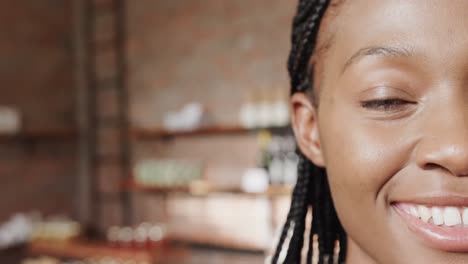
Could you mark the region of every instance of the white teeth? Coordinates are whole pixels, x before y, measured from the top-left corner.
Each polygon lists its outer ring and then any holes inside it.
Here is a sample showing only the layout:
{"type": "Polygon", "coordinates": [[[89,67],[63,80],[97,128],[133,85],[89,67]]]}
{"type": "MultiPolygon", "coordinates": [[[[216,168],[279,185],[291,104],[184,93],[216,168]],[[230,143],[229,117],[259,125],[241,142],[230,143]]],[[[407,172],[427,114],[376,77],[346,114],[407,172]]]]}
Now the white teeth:
{"type": "Polygon", "coordinates": [[[443,211],[442,210],[440,207],[432,207],[432,215],[433,223],[436,225],[443,225],[444,223],[443,211]]]}
{"type": "Polygon", "coordinates": [[[468,224],[468,208],[464,208],[463,211],[462,216],[464,225],[467,226],[468,224]]]}
{"type": "Polygon", "coordinates": [[[419,219],[419,214],[417,208],[414,206],[410,206],[410,214],[415,217],[418,217],[419,219]]]}
{"type": "Polygon", "coordinates": [[[444,207],[436,206],[431,206],[411,204],[406,204],[403,208],[406,213],[416,218],[419,218],[421,221],[439,226],[445,226],[449,227],[462,226],[468,227],[468,207],[442,206],[444,207]]]}
{"type": "MultiPolygon", "coordinates": [[[[430,219],[432,216],[431,209],[428,208],[428,207],[421,205],[419,205],[418,208],[418,212],[421,219],[423,221],[427,223],[428,223],[430,219]]],[[[468,218],[468,209],[467,211],[467,220],[468,218]]]]}
{"type": "Polygon", "coordinates": [[[461,218],[459,209],[455,207],[446,207],[444,211],[443,217],[444,219],[444,224],[447,226],[454,226],[460,224],[461,224],[461,218]]]}

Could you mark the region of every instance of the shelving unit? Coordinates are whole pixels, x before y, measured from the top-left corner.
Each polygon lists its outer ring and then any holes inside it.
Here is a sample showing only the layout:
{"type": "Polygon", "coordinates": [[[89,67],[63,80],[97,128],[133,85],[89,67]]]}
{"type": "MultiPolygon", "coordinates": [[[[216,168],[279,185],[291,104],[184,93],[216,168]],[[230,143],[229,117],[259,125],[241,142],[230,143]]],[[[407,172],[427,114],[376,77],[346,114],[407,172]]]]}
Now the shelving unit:
{"type": "Polygon", "coordinates": [[[257,197],[279,197],[284,196],[291,195],[292,191],[292,186],[282,185],[273,185],[269,187],[267,191],[259,193],[252,193],[246,192],[238,188],[230,188],[210,187],[206,190],[198,191],[191,190],[190,186],[180,187],[175,187],[171,188],[159,187],[143,186],[133,181],[128,181],[123,184],[123,189],[127,191],[134,192],[153,194],[158,195],[165,195],[174,194],[194,196],[201,196],[220,195],[224,194],[229,195],[238,195],[256,198],[257,197]]]}
{"type": "MultiPolygon", "coordinates": [[[[246,192],[238,188],[207,187],[200,190],[192,190],[189,186],[169,188],[159,187],[143,186],[133,181],[128,181],[123,184],[123,188],[129,192],[139,194],[153,196],[158,196],[163,200],[161,210],[165,222],[170,219],[170,210],[168,206],[169,199],[174,198],[204,199],[216,199],[229,197],[229,199],[235,198],[256,200],[260,199],[268,201],[268,205],[270,212],[269,220],[264,223],[274,228],[279,224],[278,219],[275,217],[279,210],[277,202],[291,195],[293,186],[283,185],[272,185],[264,192],[252,193],[246,192]]],[[[195,244],[208,245],[220,248],[226,248],[251,252],[258,252],[262,250],[257,245],[228,239],[225,237],[216,237],[204,235],[199,235],[187,237],[186,234],[172,234],[167,238],[172,241],[176,241],[195,244]]]]}
{"type": "Polygon", "coordinates": [[[30,244],[27,250],[29,255],[33,255],[41,256],[45,255],[58,258],[69,259],[81,259],[92,258],[111,257],[121,259],[126,259],[150,263],[154,260],[154,253],[147,249],[125,248],[115,247],[102,243],[87,241],[81,241],[59,242],[34,242],[30,244]]]}
{"type": "MultiPolygon", "coordinates": [[[[84,4],[86,8],[86,32],[85,41],[86,57],[85,64],[86,94],[86,123],[84,130],[68,129],[26,131],[16,134],[0,134],[0,142],[25,142],[34,146],[43,141],[50,142],[63,142],[83,140],[86,146],[86,165],[90,167],[86,172],[86,194],[89,198],[89,207],[82,210],[89,213],[89,222],[83,224],[98,224],[105,214],[101,208],[109,204],[118,204],[122,208],[120,216],[122,225],[132,225],[132,209],[131,198],[133,194],[144,193],[150,195],[184,195],[200,197],[207,197],[217,195],[228,195],[253,198],[272,199],[289,195],[292,190],[287,186],[271,186],[266,192],[258,193],[247,193],[238,188],[229,188],[211,187],[203,191],[193,191],[189,187],[173,188],[164,188],[141,186],[134,182],[130,177],[132,162],[132,144],[137,142],[165,140],[181,137],[202,137],[234,135],[238,136],[247,135],[251,136],[264,129],[281,133],[290,131],[290,127],[274,127],[249,129],[236,124],[221,124],[201,127],[190,131],[172,131],[161,128],[131,128],[129,120],[129,98],[127,86],[126,57],[127,52],[125,30],[125,0],[85,0],[84,4]],[[99,172],[104,171],[105,166],[114,166],[118,168],[119,182],[124,182],[123,186],[114,193],[105,193],[98,189],[99,172]],[[110,55],[115,55],[115,67],[107,67],[115,70],[108,76],[101,76],[99,72],[98,57],[110,55]],[[104,151],[109,144],[99,132],[103,130],[111,130],[118,135],[119,146],[115,152],[111,153],[104,151]],[[100,108],[99,99],[103,93],[111,93],[117,100],[117,106],[111,114],[100,108]],[[98,21],[102,20],[102,16],[110,16],[112,21],[108,27],[111,36],[106,39],[97,39],[98,30],[104,28],[98,25],[98,21]]],[[[151,259],[151,254],[144,250],[129,250],[111,247],[106,244],[83,240],[66,243],[58,243],[40,242],[31,244],[29,248],[30,254],[46,255],[69,258],[85,258],[93,256],[111,256],[134,259],[143,261],[151,259]]],[[[229,245],[224,241],[219,241],[220,245],[229,245]]],[[[239,244],[238,248],[242,248],[243,244],[239,244]]]]}
{"type": "Polygon", "coordinates": [[[289,126],[258,128],[251,129],[243,127],[239,125],[214,125],[212,126],[207,126],[199,128],[193,130],[189,130],[173,131],[162,128],[158,128],[150,129],[147,128],[133,129],[133,137],[138,140],[155,140],[163,138],[181,137],[192,136],[216,135],[231,134],[243,134],[251,132],[255,132],[263,129],[278,132],[287,132],[292,130],[289,126]]]}
{"type": "Polygon", "coordinates": [[[77,140],[77,134],[75,130],[61,129],[63,130],[32,130],[22,131],[16,134],[12,134],[0,133],[0,142],[15,141],[62,141],[77,140]]]}
{"type": "Polygon", "coordinates": [[[62,259],[85,259],[91,257],[95,258],[110,256],[117,259],[130,260],[140,263],[162,264],[173,263],[186,263],[189,259],[191,264],[194,256],[200,263],[220,263],[216,260],[222,259],[222,263],[230,264],[241,263],[262,263],[264,256],[262,253],[252,252],[248,254],[243,254],[240,252],[228,250],[220,251],[215,251],[211,248],[189,248],[183,244],[179,244],[169,245],[162,250],[157,248],[153,250],[139,249],[125,249],[102,244],[98,244],[87,241],[74,241],[76,242],[56,243],[49,243],[41,242],[31,244],[26,250],[30,256],[42,256],[46,255],[62,259]]]}
{"type": "MultiPolygon", "coordinates": [[[[159,196],[162,202],[161,210],[164,221],[170,221],[170,210],[169,205],[171,199],[186,198],[190,199],[194,198],[203,200],[224,198],[245,200],[245,198],[254,200],[259,199],[267,202],[270,214],[269,218],[264,224],[270,226],[272,231],[278,226],[279,222],[277,216],[280,209],[278,203],[291,195],[293,186],[283,185],[273,185],[269,187],[267,191],[259,193],[249,193],[242,190],[240,186],[234,187],[227,187],[213,186],[208,182],[201,185],[189,186],[168,187],[154,186],[145,186],[135,181],[133,177],[131,177],[122,183],[122,189],[129,193],[151,196],[159,196]]],[[[292,128],[289,126],[257,128],[248,129],[239,125],[234,124],[232,125],[218,125],[206,126],[187,131],[173,131],[161,128],[148,128],[132,129],[132,138],[134,142],[160,142],[176,140],[183,138],[202,138],[223,136],[230,135],[236,136],[241,135],[254,135],[262,131],[268,131],[276,135],[288,135],[292,134],[292,128]]],[[[175,241],[182,241],[190,243],[211,245],[212,246],[251,251],[260,250],[258,245],[250,244],[234,240],[230,240],[226,237],[221,237],[205,236],[197,234],[189,236],[182,234],[173,235],[169,238],[175,241]]]]}
{"type": "MultiPolygon", "coordinates": [[[[129,117],[129,92],[127,86],[127,60],[125,8],[125,0],[86,0],[86,24],[87,76],[87,130],[83,134],[86,142],[88,171],[87,175],[90,194],[89,205],[90,221],[101,235],[106,227],[100,225],[105,215],[104,209],[111,206],[118,206],[120,219],[119,224],[127,226],[134,225],[136,211],[133,207],[133,194],[164,195],[163,199],[170,195],[185,195],[201,197],[207,197],[215,195],[232,195],[273,200],[291,194],[291,188],[284,186],[273,186],[267,191],[263,193],[247,193],[238,188],[209,188],[203,191],[193,191],[189,187],[173,188],[163,188],[140,186],[131,179],[134,145],[139,142],[172,140],[181,137],[200,137],[253,134],[265,129],[277,134],[284,134],[292,132],[290,126],[248,129],[236,124],[217,124],[186,131],[173,131],[158,127],[154,128],[145,128],[131,127],[129,117]],[[116,100],[115,106],[110,114],[106,109],[100,109],[99,98],[106,94],[111,94],[116,100]],[[114,147],[115,151],[107,151],[109,144],[100,132],[109,131],[118,135],[118,140],[114,147]],[[117,179],[121,186],[117,190],[103,191],[98,187],[101,182],[117,179]],[[108,74],[101,74],[98,58],[113,56],[114,64],[103,69],[108,74]],[[103,16],[109,24],[101,26],[103,16]],[[113,173],[112,177],[101,178],[106,174],[113,173]],[[103,28],[108,29],[104,34],[100,34],[103,28]],[[105,168],[118,168],[110,172],[105,168]],[[107,37],[97,38],[102,35],[107,37]]],[[[166,212],[167,207],[160,210],[166,212]]]]}

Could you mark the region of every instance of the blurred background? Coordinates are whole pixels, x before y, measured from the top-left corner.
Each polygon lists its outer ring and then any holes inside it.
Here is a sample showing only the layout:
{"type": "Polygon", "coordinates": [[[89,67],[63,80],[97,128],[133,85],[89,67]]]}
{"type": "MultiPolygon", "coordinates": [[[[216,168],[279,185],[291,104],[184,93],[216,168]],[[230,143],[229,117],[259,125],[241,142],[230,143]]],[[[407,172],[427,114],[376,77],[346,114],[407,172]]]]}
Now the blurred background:
{"type": "Polygon", "coordinates": [[[0,80],[2,84],[0,102],[0,263],[191,263],[263,263],[270,251],[287,213],[291,191],[296,179],[297,160],[294,141],[289,123],[287,59],[290,27],[296,1],[271,0],[16,0],[0,2],[0,80]]]}

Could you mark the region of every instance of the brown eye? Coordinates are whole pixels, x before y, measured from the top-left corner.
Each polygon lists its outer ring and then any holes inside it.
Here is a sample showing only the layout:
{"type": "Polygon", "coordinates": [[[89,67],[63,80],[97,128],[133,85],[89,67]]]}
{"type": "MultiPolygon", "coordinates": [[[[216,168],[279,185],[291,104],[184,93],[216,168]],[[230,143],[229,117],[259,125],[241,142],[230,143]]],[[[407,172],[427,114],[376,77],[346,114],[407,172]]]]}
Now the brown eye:
{"type": "Polygon", "coordinates": [[[400,99],[385,99],[381,100],[376,100],[364,101],[360,103],[362,107],[368,109],[378,111],[388,112],[392,112],[400,110],[404,110],[409,104],[415,104],[415,102],[412,102],[400,99]]]}

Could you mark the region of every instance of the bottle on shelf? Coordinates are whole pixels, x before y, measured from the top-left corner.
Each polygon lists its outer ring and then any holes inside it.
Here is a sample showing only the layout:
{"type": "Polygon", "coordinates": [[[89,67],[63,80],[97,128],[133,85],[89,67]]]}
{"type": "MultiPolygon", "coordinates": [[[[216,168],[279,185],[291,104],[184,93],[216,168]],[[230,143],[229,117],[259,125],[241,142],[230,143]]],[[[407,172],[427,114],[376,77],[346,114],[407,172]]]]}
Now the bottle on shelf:
{"type": "Polygon", "coordinates": [[[284,126],[288,124],[290,120],[289,98],[287,94],[285,89],[275,89],[273,93],[272,112],[273,117],[272,120],[272,126],[284,126]]]}
{"type": "Polygon", "coordinates": [[[19,132],[21,128],[21,116],[18,110],[14,108],[5,106],[0,106],[0,134],[14,134],[19,132]]]}
{"type": "Polygon", "coordinates": [[[268,170],[270,177],[270,183],[273,184],[283,184],[284,171],[283,170],[284,158],[282,154],[282,151],[279,138],[280,137],[276,136],[274,137],[273,137],[268,147],[269,156],[271,157],[271,161],[268,166],[268,170]]]}
{"type": "Polygon", "coordinates": [[[294,185],[297,179],[297,173],[298,157],[296,153],[296,145],[294,137],[292,135],[274,136],[273,137],[269,131],[260,131],[258,138],[258,143],[260,147],[260,152],[258,166],[268,171],[270,185],[279,185],[283,184],[290,185],[294,185]]]}
{"type": "Polygon", "coordinates": [[[255,102],[256,98],[253,93],[250,93],[246,95],[246,98],[243,103],[240,109],[239,116],[240,122],[243,127],[250,129],[257,127],[256,108],[255,102]]]}
{"type": "Polygon", "coordinates": [[[144,222],[134,227],[125,226],[121,227],[117,226],[113,226],[107,229],[107,241],[111,246],[121,248],[133,248],[140,249],[142,248],[151,249],[157,246],[162,242],[166,235],[166,228],[164,224],[160,223],[155,223],[155,224],[144,222]]]}
{"type": "Polygon", "coordinates": [[[249,129],[256,128],[261,128],[285,126],[289,123],[289,108],[288,97],[283,89],[268,88],[257,91],[249,92],[246,96],[244,102],[240,108],[239,117],[241,125],[249,129]]]}
{"type": "Polygon", "coordinates": [[[258,100],[257,104],[257,114],[258,116],[257,121],[258,119],[257,127],[264,128],[272,126],[275,122],[274,109],[274,102],[272,101],[272,97],[268,90],[265,89],[260,92],[259,102],[258,100]]]}
{"type": "Polygon", "coordinates": [[[147,187],[171,188],[188,187],[192,181],[202,178],[202,166],[201,162],[194,161],[162,160],[148,159],[138,162],[134,169],[134,179],[136,183],[142,186],[147,187]]]}

